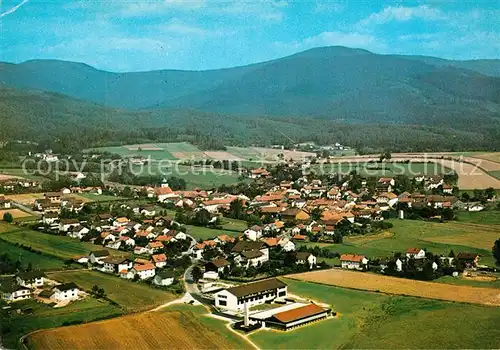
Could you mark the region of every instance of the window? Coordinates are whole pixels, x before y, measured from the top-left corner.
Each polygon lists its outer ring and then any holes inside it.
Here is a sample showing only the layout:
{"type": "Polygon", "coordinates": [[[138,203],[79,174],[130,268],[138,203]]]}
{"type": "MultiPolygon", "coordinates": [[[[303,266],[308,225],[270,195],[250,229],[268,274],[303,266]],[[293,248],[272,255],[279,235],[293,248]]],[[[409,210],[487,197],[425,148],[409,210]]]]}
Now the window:
{"type": "Polygon", "coordinates": [[[227,296],[223,295],[222,295],[217,296],[221,299],[227,299],[227,296]]]}
{"type": "Polygon", "coordinates": [[[279,292],[278,295],[278,297],[282,297],[286,296],[286,291],[282,291],[284,292],[279,292]]]}
{"type": "Polygon", "coordinates": [[[222,306],[227,306],[227,301],[223,300],[219,300],[219,305],[222,306]]]}

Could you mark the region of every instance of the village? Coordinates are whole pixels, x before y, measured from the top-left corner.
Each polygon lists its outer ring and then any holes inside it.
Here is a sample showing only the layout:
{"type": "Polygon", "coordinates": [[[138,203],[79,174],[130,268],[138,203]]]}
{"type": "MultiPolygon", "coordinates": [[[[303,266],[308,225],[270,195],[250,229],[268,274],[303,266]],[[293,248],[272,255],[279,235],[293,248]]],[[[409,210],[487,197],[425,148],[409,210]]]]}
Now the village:
{"type": "MultiPolygon", "coordinates": [[[[11,180],[0,183],[5,196],[0,197],[0,209],[27,208],[40,216],[36,222],[16,223],[47,235],[65,236],[77,241],[90,243],[96,247],[89,254],[71,257],[71,261],[85,269],[161,289],[187,292],[184,300],[209,305],[213,312],[232,322],[235,329],[246,332],[268,327],[286,331],[304,324],[334,317],[337,313],[324,302],[287,294],[287,284],[275,278],[301,272],[331,269],[343,269],[420,280],[428,280],[478,271],[494,271],[488,266],[480,264],[480,255],[474,252],[450,250],[448,254],[438,254],[418,246],[409,246],[384,257],[361,254],[351,251],[338,252],[321,248],[322,244],[339,244],[351,236],[382,234],[393,226],[390,220],[423,220],[440,223],[453,220],[458,212],[477,212],[495,204],[496,196],[490,195],[484,203],[467,201],[457,196],[456,176],[450,175],[379,177],[363,177],[354,172],[342,175],[316,175],[310,170],[311,162],[286,161],[269,168],[251,168],[245,173],[252,188],[239,192],[237,188],[173,190],[165,178],[157,185],[130,188],[124,198],[124,187],[94,186],[81,186],[85,174],[72,172],[73,185],[39,195],[29,203],[17,203],[8,197],[8,192],[39,193],[39,184],[35,181],[11,180]],[[224,220],[237,220],[247,226],[239,232],[222,230],[224,220]],[[123,196],[116,200],[90,202],[76,196],[87,193],[93,196],[123,196]],[[204,237],[197,237],[192,228],[204,228],[204,237]]],[[[60,307],[89,296],[104,294],[96,284],[90,292],[73,282],[53,280],[34,268],[0,280],[1,299],[8,302],[32,299],[60,307]]]]}

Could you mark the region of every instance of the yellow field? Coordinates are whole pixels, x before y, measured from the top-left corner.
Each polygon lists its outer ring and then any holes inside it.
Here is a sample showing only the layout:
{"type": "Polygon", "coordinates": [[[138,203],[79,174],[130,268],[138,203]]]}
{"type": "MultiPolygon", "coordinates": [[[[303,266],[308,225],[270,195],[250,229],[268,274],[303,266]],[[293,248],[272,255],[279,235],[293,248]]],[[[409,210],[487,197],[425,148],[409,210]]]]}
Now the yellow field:
{"type": "MultiPolygon", "coordinates": [[[[24,205],[30,206],[38,199],[43,199],[44,197],[44,193],[29,193],[27,194],[23,194],[9,195],[4,196],[12,201],[20,203],[24,205]]],[[[82,200],[84,202],[91,202],[92,200],[84,197],[77,194],[70,194],[66,195],[63,195],[63,198],[73,198],[82,200]]]]}
{"type": "Polygon", "coordinates": [[[289,275],[288,278],[324,284],[370,291],[377,291],[391,294],[413,296],[434,299],[479,304],[500,306],[500,289],[488,288],[482,288],[420,281],[386,276],[376,274],[335,269],[328,270],[316,271],[298,274],[289,275]]]}
{"type": "MultiPolygon", "coordinates": [[[[500,238],[500,225],[485,225],[466,223],[449,222],[447,225],[450,229],[456,229],[458,232],[463,231],[459,234],[428,236],[424,235],[419,238],[431,242],[467,246],[482,249],[491,250],[496,240],[500,238]]],[[[439,233],[439,227],[437,223],[434,232],[428,232],[432,235],[434,233],[439,233]]]]}
{"type": "Polygon", "coordinates": [[[4,214],[8,212],[9,213],[13,216],[14,219],[18,218],[22,218],[31,216],[32,215],[28,213],[18,209],[3,209],[5,210],[0,210],[0,220],[2,219],[4,214]]]}
{"type": "Polygon", "coordinates": [[[229,341],[227,337],[200,322],[199,316],[189,311],[170,311],[168,312],[151,312],[122,317],[115,319],[74,326],[42,331],[35,333],[28,338],[28,344],[30,348],[41,349],[63,350],[68,349],[225,349],[234,348],[235,344],[229,341]]]}
{"type": "Polygon", "coordinates": [[[375,240],[393,237],[394,233],[387,231],[376,234],[370,235],[353,236],[351,237],[347,236],[345,239],[346,244],[350,242],[354,243],[359,246],[362,246],[367,243],[375,240]]]}

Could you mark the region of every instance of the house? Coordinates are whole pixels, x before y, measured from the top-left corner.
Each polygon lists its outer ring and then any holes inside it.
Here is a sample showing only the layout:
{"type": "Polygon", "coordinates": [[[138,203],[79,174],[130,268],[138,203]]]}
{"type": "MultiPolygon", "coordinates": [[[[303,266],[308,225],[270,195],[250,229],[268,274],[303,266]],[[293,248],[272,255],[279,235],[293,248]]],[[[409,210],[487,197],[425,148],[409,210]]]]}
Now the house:
{"type": "Polygon", "coordinates": [[[296,258],[296,264],[305,265],[303,264],[308,264],[310,269],[312,269],[316,264],[317,259],[314,255],[308,252],[297,252],[295,256],[296,258]]]}
{"type": "Polygon", "coordinates": [[[257,241],[258,242],[248,241],[240,241],[233,247],[232,252],[235,256],[235,262],[246,267],[250,266],[257,266],[269,260],[269,250],[265,243],[257,241]]]}
{"type": "Polygon", "coordinates": [[[113,222],[113,226],[117,227],[121,226],[125,226],[130,222],[128,218],[124,217],[119,217],[113,222]]]}
{"type": "Polygon", "coordinates": [[[68,231],[67,235],[72,238],[76,238],[81,240],[90,230],[87,228],[80,225],[78,225],[73,227],[69,230],[68,231]]]}
{"type": "Polygon", "coordinates": [[[157,268],[162,268],[166,266],[167,260],[167,256],[164,254],[156,254],[151,256],[157,268]]]}
{"type": "Polygon", "coordinates": [[[79,287],[75,284],[75,283],[71,282],[70,283],[62,284],[54,287],[52,290],[53,293],[50,299],[58,302],[65,301],[69,301],[78,299],[80,291],[79,287]]]}
{"type": "Polygon", "coordinates": [[[52,204],[60,204],[61,202],[62,193],[60,192],[48,192],[44,194],[44,198],[50,202],[52,204]]]}
{"type": "Polygon", "coordinates": [[[296,248],[295,244],[289,239],[287,238],[281,238],[278,244],[281,246],[282,250],[286,251],[287,252],[294,251],[296,248]]]}
{"type": "Polygon", "coordinates": [[[265,324],[265,327],[274,328],[279,330],[286,331],[311,322],[315,322],[326,318],[331,313],[331,309],[324,308],[313,303],[303,304],[301,306],[292,308],[284,306],[279,309],[285,309],[285,310],[271,314],[268,318],[268,313],[262,312],[250,315],[249,320],[259,323],[265,324]],[[266,317],[263,320],[262,317],[266,317]]]}
{"type": "Polygon", "coordinates": [[[144,216],[150,217],[154,217],[156,213],[154,207],[150,206],[146,207],[145,207],[141,209],[140,210],[140,214],[144,216]]]}
{"type": "Polygon", "coordinates": [[[103,259],[107,258],[109,256],[109,252],[106,250],[95,250],[97,251],[92,251],[89,255],[89,259],[90,263],[94,264],[99,263],[97,264],[101,264],[103,259]]]}
{"type": "Polygon", "coordinates": [[[55,223],[58,219],[58,214],[56,213],[46,213],[43,215],[42,222],[45,225],[51,225],[55,223]]]}
{"type": "Polygon", "coordinates": [[[443,193],[448,194],[453,194],[453,188],[452,186],[447,184],[443,184],[442,187],[442,189],[443,193]]]}
{"type": "Polygon", "coordinates": [[[478,203],[476,204],[470,204],[467,209],[470,212],[478,212],[484,210],[484,206],[478,203]]]}
{"type": "Polygon", "coordinates": [[[148,249],[144,247],[140,246],[135,246],[134,249],[134,254],[139,255],[147,254],[148,253],[148,249]]]}
{"type": "Polygon", "coordinates": [[[153,241],[155,242],[149,242],[146,246],[146,248],[149,254],[154,254],[157,252],[161,251],[164,247],[163,243],[161,242],[153,241]]]}
{"type": "Polygon", "coordinates": [[[11,201],[5,197],[1,196],[0,197],[0,209],[10,209],[11,207],[11,201]]]}
{"type": "Polygon", "coordinates": [[[259,225],[255,225],[253,226],[245,231],[244,230],[244,234],[249,240],[256,241],[260,238],[262,237],[262,227],[258,226],[259,225]]]}
{"type": "Polygon", "coordinates": [[[460,265],[467,268],[476,268],[480,258],[480,255],[475,253],[461,252],[459,252],[456,256],[455,258],[459,265],[460,265]]]}
{"type": "Polygon", "coordinates": [[[426,256],[426,251],[420,248],[409,248],[408,250],[407,248],[406,256],[407,258],[420,259],[424,259],[426,256]]]}
{"type": "Polygon", "coordinates": [[[264,168],[258,168],[256,169],[252,169],[249,174],[249,178],[253,179],[257,179],[262,177],[266,177],[270,175],[270,173],[264,168]]]}
{"type": "Polygon", "coordinates": [[[307,241],[308,237],[306,235],[296,234],[292,237],[292,240],[296,241],[303,242],[307,241]]]}
{"type": "Polygon", "coordinates": [[[35,288],[42,287],[44,284],[45,275],[43,272],[39,271],[31,271],[29,272],[24,272],[17,274],[16,279],[17,283],[21,286],[28,288],[35,288]]]}
{"type": "Polygon", "coordinates": [[[135,245],[135,240],[133,238],[126,236],[120,236],[118,240],[127,246],[130,247],[134,247],[135,245]]]}
{"type": "Polygon", "coordinates": [[[266,280],[245,284],[230,288],[220,291],[215,294],[215,306],[220,309],[232,311],[241,312],[244,310],[246,303],[250,307],[263,304],[278,299],[283,299],[287,297],[287,285],[276,278],[272,278],[266,280]]]}
{"type": "Polygon", "coordinates": [[[211,261],[205,264],[205,270],[206,272],[210,271],[214,271],[218,273],[222,273],[224,270],[224,268],[230,266],[230,264],[228,260],[222,258],[218,258],[211,261]]]}
{"type": "Polygon", "coordinates": [[[138,276],[140,278],[139,279],[143,280],[154,277],[155,275],[155,270],[156,272],[155,266],[151,263],[147,263],[149,264],[135,264],[132,269],[131,271],[134,276],[138,276]]]}
{"type": "Polygon", "coordinates": [[[17,301],[24,300],[31,298],[31,290],[26,287],[18,285],[15,280],[11,279],[2,279],[0,282],[0,289],[1,299],[9,302],[13,302],[17,301]]]}
{"type": "Polygon", "coordinates": [[[123,258],[106,257],[102,261],[104,264],[103,268],[105,272],[116,274],[124,270],[129,270],[132,268],[133,264],[129,259],[123,258]]]}
{"type": "Polygon", "coordinates": [[[62,219],[59,224],[59,231],[66,232],[67,232],[73,227],[79,226],[80,224],[79,220],[75,219],[62,219]]]}
{"type": "Polygon", "coordinates": [[[162,184],[160,188],[156,188],[155,193],[158,202],[163,202],[167,200],[178,196],[175,194],[173,190],[167,185],[169,184],[162,184]]]}
{"type": "Polygon", "coordinates": [[[342,254],[340,258],[341,263],[341,267],[345,269],[352,269],[361,270],[368,264],[368,260],[365,256],[353,254],[342,254]]]}
{"type": "Polygon", "coordinates": [[[175,278],[173,271],[169,270],[163,270],[156,274],[153,280],[153,284],[160,286],[168,286],[174,283],[174,276],[175,278]]]}
{"type": "Polygon", "coordinates": [[[187,237],[185,233],[183,232],[179,232],[177,233],[176,233],[174,237],[176,241],[177,240],[185,240],[187,237]]]}

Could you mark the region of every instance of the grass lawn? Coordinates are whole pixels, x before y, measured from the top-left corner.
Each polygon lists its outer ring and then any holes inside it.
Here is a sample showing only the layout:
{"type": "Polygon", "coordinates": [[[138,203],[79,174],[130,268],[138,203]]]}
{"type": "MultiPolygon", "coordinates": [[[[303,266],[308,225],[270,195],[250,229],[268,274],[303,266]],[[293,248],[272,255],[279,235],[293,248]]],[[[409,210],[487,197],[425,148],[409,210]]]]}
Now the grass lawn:
{"type": "Polygon", "coordinates": [[[227,235],[233,237],[240,235],[244,231],[233,231],[213,229],[209,228],[190,225],[185,225],[188,234],[192,235],[196,239],[204,239],[202,240],[213,238],[220,235],[227,235]]]}
{"type": "Polygon", "coordinates": [[[105,290],[107,296],[128,311],[134,312],[147,310],[165,303],[176,298],[172,293],[150,287],[142,283],[138,283],[121,279],[117,277],[94,271],[86,271],[77,271],[57,272],[49,274],[50,278],[63,282],[73,282],[85,290],[89,290],[95,285],[97,285],[105,290]]]}
{"type": "Polygon", "coordinates": [[[89,200],[93,202],[102,202],[109,201],[124,200],[128,198],[123,197],[107,195],[98,195],[87,193],[81,193],[83,194],[78,194],[79,197],[82,197],[89,200]]]}
{"type": "Polygon", "coordinates": [[[462,252],[473,252],[481,255],[481,263],[493,266],[494,262],[491,251],[494,241],[500,237],[496,226],[488,225],[481,225],[457,222],[438,223],[413,220],[391,220],[394,226],[389,232],[393,234],[366,236],[362,239],[358,237],[346,238],[343,244],[329,244],[305,243],[309,246],[320,245],[340,254],[347,253],[363,254],[370,258],[391,256],[394,252],[404,252],[409,248],[424,248],[433,253],[447,255],[452,249],[455,253],[462,252]]]}
{"type": "Polygon", "coordinates": [[[226,230],[230,230],[237,231],[242,234],[248,227],[247,221],[229,218],[222,217],[224,218],[221,218],[223,228],[226,230]]]}
{"type": "Polygon", "coordinates": [[[286,280],[290,292],[309,298],[330,304],[333,310],[339,314],[336,318],[322,321],[301,327],[288,332],[261,330],[251,334],[249,338],[263,349],[336,348],[419,348],[425,347],[440,348],[496,348],[500,340],[500,329],[494,325],[500,321],[500,308],[485,307],[406,297],[401,297],[351,290],[311,283],[286,280]]]}
{"type": "Polygon", "coordinates": [[[31,252],[6,242],[0,240],[0,254],[6,254],[10,259],[14,261],[19,260],[25,269],[31,262],[33,269],[45,270],[58,270],[63,269],[64,263],[62,260],[33,252],[31,252]]]}
{"type": "Polygon", "coordinates": [[[47,178],[42,176],[36,175],[32,175],[28,173],[24,173],[26,172],[21,168],[0,168],[0,174],[9,175],[15,176],[31,180],[43,182],[41,181],[46,181],[49,179],[47,178]]]}
{"type": "MultiPolygon", "coordinates": [[[[489,225],[500,225],[500,211],[490,210],[491,211],[471,212],[459,212],[457,221],[460,222],[489,225]]],[[[500,226],[498,229],[500,230],[500,226]]]]}
{"type": "Polygon", "coordinates": [[[500,171],[492,171],[488,172],[488,174],[498,179],[500,179],[500,171]]]}
{"type": "MultiPolygon", "coordinates": [[[[60,236],[52,235],[32,230],[3,223],[0,223],[0,239],[9,243],[23,245],[45,254],[54,256],[63,259],[69,259],[74,256],[87,255],[94,250],[102,249],[101,246],[95,245],[65,236],[60,236]]],[[[110,249],[109,251],[111,255],[122,255],[127,253],[115,251],[110,249]]]]}
{"type": "Polygon", "coordinates": [[[434,282],[450,284],[459,285],[463,285],[475,287],[496,288],[500,288],[500,275],[497,275],[497,279],[492,281],[484,280],[478,280],[469,278],[465,278],[461,276],[457,277],[448,276],[444,276],[440,278],[433,281],[434,282]]]}
{"type": "Polygon", "coordinates": [[[63,326],[64,322],[73,323],[91,322],[95,320],[117,316],[121,315],[123,312],[120,308],[112,305],[105,301],[97,300],[89,297],[83,300],[70,303],[69,305],[61,308],[53,308],[33,300],[24,301],[13,304],[15,308],[33,308],[33,313],[28,315],[18,315],[13,313],[10,319],[1,322],[10,331],[2,333],[2,341],[6,347],[11,349],[18,348],[17,343],[20,337],[34,330],[50,328],[63,326]]]}

